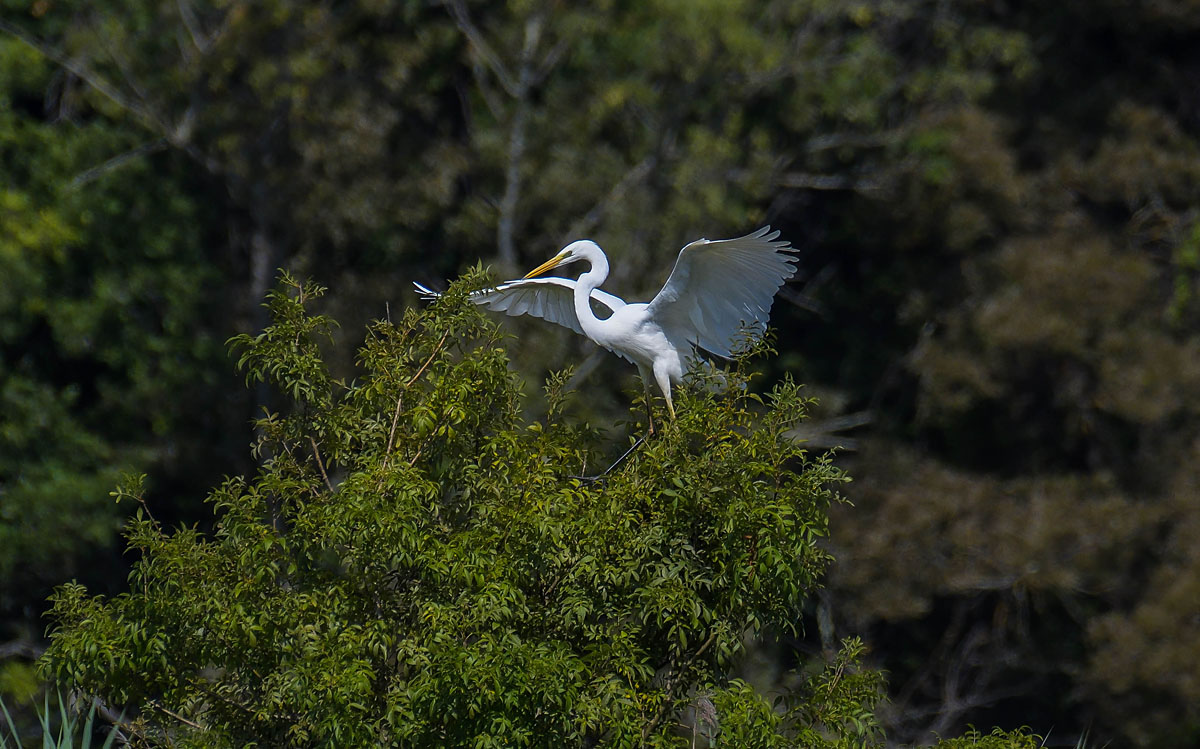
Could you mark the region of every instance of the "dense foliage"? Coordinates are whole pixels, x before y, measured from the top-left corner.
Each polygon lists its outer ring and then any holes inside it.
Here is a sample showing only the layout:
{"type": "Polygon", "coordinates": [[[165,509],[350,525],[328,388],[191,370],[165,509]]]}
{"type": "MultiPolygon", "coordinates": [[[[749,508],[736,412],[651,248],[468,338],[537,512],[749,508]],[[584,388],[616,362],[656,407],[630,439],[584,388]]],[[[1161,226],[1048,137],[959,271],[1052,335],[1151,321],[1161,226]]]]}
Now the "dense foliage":
{"type": "Polygon", "coordinates": [[[778,715],[764,695],[729,673],[746,640],[767,631],[796,632],[801,605],[828,560],[819,548],[839,471],[786,436],[808,406],[797,385],[785,381],[760,400],[737,371],[698,380],[680,394],[680,415],[622,467],[597,483],[572,477],[599,463],[600,435],[564,415],[573,399],[556,376],[550,383],[551,414],[545,423],[526,425],[520,417],[520,396],[497,331],[456,287],[431,311],[375,324],[358,357],[362,375],[349,384],[330,377],[318,347],[331,322],[305,309],[323,290],[294,283],[269,296],[273,323],[262,334],[234,339],[249,380],[266,380],[290,396],[288,413],[268,413],[257,424],[262,465],[256,476],[231,478],[208,498],[219,518],[212,539],[187,526],[170,532],[155,520],[137,480],[119,490],[120,499],[143,502],[126,533],[139,555],[125,593],[110,599],[92,597],[78,583],[62,587],[54,597],[48,669],[56,680],[142,712],[131,733],[177,745],[298,744],[457,746],[681,745],[699,732],[724,745],[768,746],[792,737],[811,747],[872,740],[879,677],[855,672],[856,645],[778,715]],[[694,717],[686,732],[678,723],[686,706],[694,717]]]}
{"type": "MultiPolygon", "coordinates": [[[[776,308],[781,357],[764,365],[770,383],[787,370],[821,396],[815,419],[800,427],[813,442],[858,447],[841,458],[859,480],[845,489],[855,507],[834,507],[830,550],[838,560],[818,613],[831,637],[862,633],[891,677],[888,735],[915,742],[975,725],[1034,726],[1071,746],[1079,735],[1141,746],[1195,743],[1200,724],[1195,600],[1200,600],[1200,445],[1200,193],[1199,14],[1193,1],[1024,3],[917,0],[591,3],[377,0],[319,3],[225,0],[0,0],[0,609],[6,653],[36,654],[43,601],[52,584],[78,575],[92,590],[121,589],[120,510],[102,499],[118,468],[149,473],[149,499],[161,521],[212,521],[200,498],[223,473],[250,473],[243,448],[256,403],[273,403],[262,385],[248,398],[230,376],[217,344],[232,331],[258,333],[267,322],[257,305],[279,265],[331,280],[330,307],[351,331],[402,306],[396,290],[487,260],[507,274],[586,234],[614,256],[613,291],[642,299],[663,279],[674,250],[695,236],[733,236],[770,220],[802,250],[800,278],[776,308]],[[837,426],[867,423],[851,440],[837,426]]],[[[530,384],[566,360],[583,359],[574,379],[594,396],[573,413],[600,425],[625,417],[626,371],[567,333],[519,325],[509,350],[530,384]]],[[[13,658],[0,665],[0,692],[28,692],[30,671],[13,658]]],[[[328,365],[348,377],[354,345],[340,345],[328,365]]],[[[522,406],[536,416],[547,406],[535,396],[522,406]]]]}

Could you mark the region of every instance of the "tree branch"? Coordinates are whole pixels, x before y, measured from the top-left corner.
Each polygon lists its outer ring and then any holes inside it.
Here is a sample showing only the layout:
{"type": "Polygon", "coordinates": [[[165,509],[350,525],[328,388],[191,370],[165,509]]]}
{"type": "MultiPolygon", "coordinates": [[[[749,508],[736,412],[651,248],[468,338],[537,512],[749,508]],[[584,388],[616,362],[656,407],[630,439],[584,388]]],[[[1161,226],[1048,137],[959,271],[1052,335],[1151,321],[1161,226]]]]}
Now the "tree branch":
{"type": "MultiPolygon", "coordinates": [[[[121,91],[100,74],[59,52],[50,45],[7,21],[0,19],[0,32],[7,33],[36,51],[44,57],[84,81],[89,86],[124,110],[129,112],[142,121],[147,128],[163,137],[167,143],[180,149],[210,172],[217,174],[222,171],[222,166],[214,159],[202,153],[192,144],[188,142],[195,117],[194,109],[189,107],[177,126],[172,126],[142,102],[138,102],[121,91]]],[[[113,55],[119,67],[123,67],[119,56],[113,55]]]]}
{"type": "Polygon", "coordinates": [[[162,137],[112,157],[99,165],[83,172],[72,179],[67,190],[76,190],[107,172],[120,167],[127,162],[142,156],[161,151],[168,146],[168,138],[162,137]]]}
{"type": "Polygon", "coordinates": [[[517,263],[514,239],[516,228],[516,214],[520,196],[521,180],[521,167],[526,145],[526,132],[530,110],[529,93],[535,79],[534,60],[544,21],[541,15],[535,15],[526,20],[525,35],[516,87],[511,93],[516,100],[509,136],[508,161],[505,173],[505,188],[499,204],[500,215],[497,228],[497,247],[501,262],[513,268],[517,263]]]}
{"type": "Polygon", "coordinates": [[[409,387],[416,381],[429,365],[438,352],[441,350],[448,336],[449,331],[445,331],[429,356],[418,370],[405,384],[405,390],[409,387]]]}
{"type": "Polygon", "coordinates": [[[200,29],[198,20],[195,15],[189,0],[177,0],[177,7],[179,11],[181,19],[190,36],[193,43],[198,50],[203,54],[208,51],[211,41],[200,29]]]}
{"type": "MultiPolygon", "coordinates": [[[[423,373],[435,357],[439,351],[441,351],[450,331],[445,331],[433,350],[418,370],[403,386],[397,398],[384,457],[381,463],[381,468],[386,469],[392,450],[399,417],[402,407],[403,394],[423,373]]],[[[378,485],[382,486],[382,476],[378,485]]]]}
{"type": "Polygon", "coordinates": [[[0,30],[14,37],[56,64],[72,73],[120,107],[135,114],[153,129],[162,132],[166,129],[154,114],[119,91],[101,76],[55,50],[51,46],[7,21],[0,19],[0,30]]]}
{"type": "Polygon", "coordinates": [[[318,446],[314,439],[310,434],[310,442],[313,454],[323,479],[330,491],[334,491],[334,487],[331,483],[318,451],[318,446]]]}
{"type": "Polygon", "coordinates": [[[463,0],[443,0],[443,4],[447,8],[454,19],[458,27],[467,38],[469,42],[490,69],[505,90],[515,98],[519,98],[517,83],[500,58],[484,38],[481,32],[472,22],[463,0]]]}
{"type": "Polygon", "coordinates": [[[193,728],[203,730],[204,726],[188,719],[168,709],[164,706],[158,703],[154,703],[154,707],[165,714],[193,728]]]}

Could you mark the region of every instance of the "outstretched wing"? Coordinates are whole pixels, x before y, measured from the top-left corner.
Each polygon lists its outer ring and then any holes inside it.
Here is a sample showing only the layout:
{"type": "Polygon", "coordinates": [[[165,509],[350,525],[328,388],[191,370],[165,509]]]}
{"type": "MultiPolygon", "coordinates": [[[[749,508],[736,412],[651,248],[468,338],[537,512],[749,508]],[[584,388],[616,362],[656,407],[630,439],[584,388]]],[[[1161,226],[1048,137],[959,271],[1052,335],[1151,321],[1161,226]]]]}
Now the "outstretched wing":
{"type": "MultiPolygon", "coordinates": [[[[576,282],[571,279],[550,276],[504,282],[493,288],[473,292],[467,297],[474,303],[494,311],[501,311],[511,316],[530,315],[564,326],[579,334],[583,332],[574,309],[573,295],[576,282]]],[[[591,292],[591,299],[606,307],[610,314],[626,304],[615,295],[596,289],[591,292]]],[[[424,299],[436,299],[440,294],[414,281],[414,286],[424,299]]]]}
{"type": "Polygon", "coordinates": [[[673,336],[686,339],[708,351],[726,357],[731,355],[731,346],[743,328],[765,330],[774,296],[783,283],[793,275],[796,258],[785,253],[793,251],[788,242],[776,240],[780,233],[766,226],[749,235],[734,239],[712,241],[703,239],[690,243],[681,250],[670,276],[662,289],[648,305],[647,314],[673,336]]]}

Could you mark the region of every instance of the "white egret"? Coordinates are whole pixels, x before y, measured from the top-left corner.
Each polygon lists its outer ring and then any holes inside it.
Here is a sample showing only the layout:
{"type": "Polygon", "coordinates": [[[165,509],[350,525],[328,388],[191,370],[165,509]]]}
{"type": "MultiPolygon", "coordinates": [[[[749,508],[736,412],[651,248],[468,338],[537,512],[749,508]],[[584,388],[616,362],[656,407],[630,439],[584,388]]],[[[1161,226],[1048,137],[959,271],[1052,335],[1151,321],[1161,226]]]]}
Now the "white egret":
{"type": "MultiPolygon", "coordinates": [[[[664,396],[668,412],[674,418],[671,386],[682,379],[688,357],[698,348],[728,358],[739,337],[749,330],[752,336],[764,332],[776,291],[793,275],[795,258],[785,253],[794,251],[786,241],[776,240],[780,233],[766,226],[744,237],[722,240],[699,239],[683,247],[664,286],[649,303],[629,303],[598,288],[608,278],[609,261],[599,246],[591,240],[576,240],[522,278],[470,294],[473,303],[513,316],[528,314],[565,326],[637,365],[644,386],[648,412],[650,408],[650,378],[656,382],[664,396]],[[591,267],[577,278],[539,277],[548,270],[585,260],[591,267]],[[606,318],[599,318],[592,310],[591,299],[611,312],[606,318]]],[[[427,300],[439,295],[420,284],[413,284],[427,300]]],[[[651,415],[648,432],[653,435],[654,423],[651,415]]]]}

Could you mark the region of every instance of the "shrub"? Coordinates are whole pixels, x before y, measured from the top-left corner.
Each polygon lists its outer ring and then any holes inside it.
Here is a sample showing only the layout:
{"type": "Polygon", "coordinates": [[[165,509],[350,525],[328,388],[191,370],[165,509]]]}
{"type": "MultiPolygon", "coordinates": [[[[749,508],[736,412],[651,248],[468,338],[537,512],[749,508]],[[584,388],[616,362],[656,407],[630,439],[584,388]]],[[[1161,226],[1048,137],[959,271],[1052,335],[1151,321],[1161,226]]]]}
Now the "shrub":
{"type": "Polygon", "coordinates": [[[807,399],[787,379],[762,397],[751,392],[743,363],[682,390],[679,416],[602,482],[577,479],[617,449],[596,430],[564,417],[571,400],[564,373],[550,377],[546,423],[523,422],[519,384],[507,365],[502,334],[465,299],[465,290],[483,279],[475,273],[429,309],[372,325],[358,359],[362,372],[354,382],[337,381],[326,369],[319,344],[334,323],[308,309],[323,289],[288,278],[267,299],[273,322],[262,334],[231,339],[249,381],[267,381],[291,399],[286,413],[267,413],[257,424],[258,475],[229,479],[208,498],[219,519],[211,538],[188,526],[167,532],[143,502],[140,478],[125,482],[116,498],[141,502],[125,533],[138,557],[125,594],[103,600],[74,583],[59,587],[52,600],[52,643],[43,661],[48,676],[138,714],[126,727],[143,741],[191,745],[260,744],[540,746],[664,746],[684,744],[696,732],[741,746],[873,741],[880,679],[845,656],[779,709],[730,672],[748,636],[797,630],[801,605],[827,564],[819,545],[841,474],[825,456],[812,456],[784,434],[804,415],[807,399]]]}

